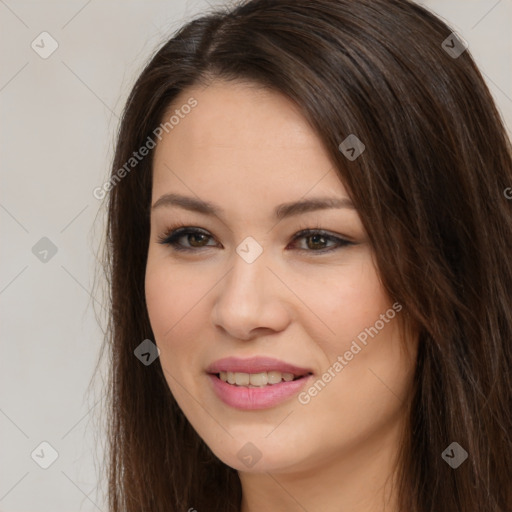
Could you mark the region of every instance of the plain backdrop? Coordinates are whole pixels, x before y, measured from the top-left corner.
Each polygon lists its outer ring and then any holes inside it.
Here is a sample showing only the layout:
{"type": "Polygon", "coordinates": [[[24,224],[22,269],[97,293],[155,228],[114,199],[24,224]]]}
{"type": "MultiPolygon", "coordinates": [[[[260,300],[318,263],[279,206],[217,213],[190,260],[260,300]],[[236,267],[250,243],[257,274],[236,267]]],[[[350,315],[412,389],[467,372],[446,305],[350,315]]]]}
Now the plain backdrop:
{"type": "MultiPolygon", "coordinates": [[[[94,284],[97,253],[103,228],[101,204],[91,193],[108,175],[120,113],[134,80],[153,51],[186,21],[210,7],[205,1],[168,0],[164,1],[90,0],[45,1],[0,0],[0,116],[0,142],[1,170],[0,215],[2,233],[0,283],[1,338],[0,387],[0,512],[67,512],[75,510],[108,512],[99,488],[96,458],[102,459],[102,434],[96,427],[96,417],[104,404],[100,385],[88,387],[103,337],[94,310],[102,314],[104,299],[94,284]],[[57,44],[56,50],[46,58],[41,57],[57,44]]],[[[426,0],[421,3],[438,14],[469,43],[469,48],[488,84],[511,134],[512,130],[512,0],[426,0]]],[[[493,144],[490,140],[474,144],[493,144]]]]}

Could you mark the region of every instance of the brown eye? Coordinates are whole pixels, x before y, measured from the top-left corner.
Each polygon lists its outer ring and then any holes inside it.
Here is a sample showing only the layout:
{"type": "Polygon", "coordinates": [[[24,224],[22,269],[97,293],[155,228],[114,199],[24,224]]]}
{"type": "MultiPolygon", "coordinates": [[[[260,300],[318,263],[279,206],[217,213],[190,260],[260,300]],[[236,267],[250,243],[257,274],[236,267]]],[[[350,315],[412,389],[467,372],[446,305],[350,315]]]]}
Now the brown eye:
{"type": "Polygon", "coordinates": [[[192,251],[203,248],[214,246],[215,244],[212,236],[206,232],[198,228],[190,227],[182,227],[177,229],[166,232],[163,236],[159,237],[158,241],[160,244],[172,246],[175,250],[182,251],[192,251]],[[213,241],[213,244],[208,244],[209,239],[213,241]]]}
{"type": "Polygon", "coordinates": [[[325,244],[327,243],[326,237],[323,236],[318,234],[314,234],[316,235],[312,235],[305,237],[310,243],[307,243],[308,248],[313,249],[321,249],[325,248],[325,244]]]}
{"type": "Polygon", "coordinates": [[[293,239],[294,243],[301,239],[306,241],[305,244],[299,244],[299,250],[310,252],[324,253],[332,251],[336,249],[351,245],[354,245],[354,243],[342,238],[320,230],[307,229],[299,232],[293,239]]]}
{"type": "Polygon", "coordinates": [[[190,245],[194,247],[202,247],[204,242],[208,240],[208,236],[201,233],[190,233],[186,235],[183,236],[187,238],[187,241],[188,239],[190,245]]]}
{"type": "MultiPolygon", "coordinates": [[[[211,234],[199,228],[193,227],[182,227],[168,231],[157,239],[160,244],[172,246],[174,250],[186,252],[193,252],[205,248],[218,246],[211,234]]],[[[318,229],[305,229],[296,234],[292,241],[292,247],[300,251],[312,253],[327,253],[355,243],[318,229]],[[303,242],[298,245],[298,241],[303,242]]]]}

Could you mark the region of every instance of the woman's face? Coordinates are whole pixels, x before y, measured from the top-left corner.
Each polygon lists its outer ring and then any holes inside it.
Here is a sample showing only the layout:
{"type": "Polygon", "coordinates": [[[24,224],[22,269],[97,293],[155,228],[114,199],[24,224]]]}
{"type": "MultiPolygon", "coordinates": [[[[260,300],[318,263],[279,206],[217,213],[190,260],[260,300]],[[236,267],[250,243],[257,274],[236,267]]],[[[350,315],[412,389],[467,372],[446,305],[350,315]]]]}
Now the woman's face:
{"type": "Polygon", "coordinates": [[[281,95],[238,83],[216,82],[206,88],[192,88],[182,93],[172,106],[181,112],[179,120],[155,148],[150,238],[145,285],[148,311],[166,381],[185,416],[214,453],[229,466],[248,472],[307,470],[341,457],[376,457],[375,453],[396,442],[412,377],[416,348],[409,339],[410,353],[404,352],[398,327],[401,305],[390,300],[379,279],[365,230],[322,144],[293,103],[281,95]],[[198,101],[194,109],[180,109],[192,95],[198,101]],[[168,233],[185,225],[190,231],[168,233]]]}

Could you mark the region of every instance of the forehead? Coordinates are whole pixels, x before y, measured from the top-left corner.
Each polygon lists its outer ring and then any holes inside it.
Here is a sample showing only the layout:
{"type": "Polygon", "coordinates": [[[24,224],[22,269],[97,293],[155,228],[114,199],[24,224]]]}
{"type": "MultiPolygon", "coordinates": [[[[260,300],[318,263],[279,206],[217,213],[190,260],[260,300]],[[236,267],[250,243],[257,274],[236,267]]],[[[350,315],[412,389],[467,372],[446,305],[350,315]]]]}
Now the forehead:
{"type": "Polygon", "coordinates": [[[298,106],[281,93],[264,88],[256,84],[237,82],[223,82],[217,81],[207,86],[186,89],[174,100],[170,110],[179,109],[192,95],[198,103],[187,118],[187,123],[183,122],[181,133],[178,137],[183,138],[196,145],[211,144],[223,144],[235,146],[274,146],[311,144],[314,134],[303,117],[298,106]]]}
{"type": "Polygon", "coordinates": [[[301,197],[316,183],[325,191],[334,189],[343,190],[324,145],[294,102],[278,92],[262,88],[254,84],[235,82],[214,82],[207,86],[198,86],[186,89],[174,100],[164,117],[164,121],[181,109],[192,98],[198,103],[193,109],[183,109],[179,121],[158,143],[155,151],[153,184],[156,189],[167,187],[181,175],[204,191],[221,184],[261,192],[267,186],[280,188],[285,187],[291,195],[301,197]]]}

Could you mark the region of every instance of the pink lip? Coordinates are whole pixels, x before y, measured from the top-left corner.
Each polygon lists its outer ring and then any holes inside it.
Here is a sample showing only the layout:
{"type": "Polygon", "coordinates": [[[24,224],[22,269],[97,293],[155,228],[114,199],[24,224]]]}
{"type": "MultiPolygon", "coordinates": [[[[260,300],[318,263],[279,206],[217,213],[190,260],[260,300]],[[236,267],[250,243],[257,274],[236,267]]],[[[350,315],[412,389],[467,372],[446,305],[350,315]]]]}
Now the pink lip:
{"type": "Polygon", "coordinates": [[[225,404],[238,409],[249,410],[266,409],[274,406],[297,394],[310,380],[312,376],[310,370],[275,359],[266,357],[255,357],[247,359],[228,357],[219,360],[210,365],[206,370],[215,393],[225,404]],[[287,382],[283,381],[277,384],[269,385],[260,388],[234,385],[224,382],[216,375],[222,371],[246,373],[256,373],[272,371],[278,371],[282,373],[291,373],[302,378],[287,382]]]}
{"type": "Polygon", "coordinates": [[[242,359],[233,357],[228,357],[216,361],[209,366],[206,370],[207,373],[214,374],[224,371],[244,373],[256,373],[272,371],[279,371],[282,373],[291,373],[296,376],[305,375],[313,372],[309,369],[300,367],[269,357],[254,357],[246,359],[242,359]]]}
{"type": "Polygon", "coordinates": [[[251,388],[244,386],[240,386],[232,385],[223,381],[213,373],[208,376],[213,386],[215,393],[223,402],[232,407],[239,409],[249,410],[264,409],[272,407],[297,394],[311,378],[312,374],[293,381],[287,382],[283,381],[280,383],[259,388],[251,388]]]}

